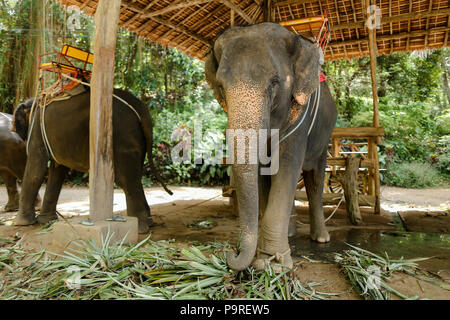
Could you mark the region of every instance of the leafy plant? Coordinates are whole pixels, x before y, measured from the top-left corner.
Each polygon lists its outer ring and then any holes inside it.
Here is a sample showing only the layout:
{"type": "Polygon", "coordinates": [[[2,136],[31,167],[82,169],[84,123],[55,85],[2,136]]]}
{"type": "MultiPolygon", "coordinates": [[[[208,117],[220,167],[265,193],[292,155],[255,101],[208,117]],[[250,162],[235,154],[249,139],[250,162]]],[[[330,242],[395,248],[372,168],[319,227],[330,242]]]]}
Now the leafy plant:
{"type": "Polygon", "coordinates": [[[108,233],[99,247],[93,240],[76,242],[77,249],[59,256],[42,251],[32,255],[30,264],[24,264],[22,260],[27,253],[15,244],[0,250],[0,266],[4,265],[9,270],[0,280],[0,299],[165,299],[228,299],[232,298],[255,299],[324,299],[337,294],[317,292],[314,288],[322,283],[303,283],[289,276],[290,270],[286,269],[281,273],[275,273],[269,265],[263,272],[250,269],[237,273],[229,269],[223,254],[224,245],[220,243],[211,243],[180,250],[175,248],[170,241],[152,241],[148,238],[135,245],[128,245],[121,241],[115,244],[111,244],[112,234],[108,233]]]}
{"type": "Polygon", "coordinates": [[[368,300],[389,300],[392,293],[403,299],[417,299],[417,296],[412,297],[408,297],[389,286],[388,282],[391,276],[395,272],[403,272],[414,275],[418,265],[415,263],[429,258],[419,258],[406,260],[402,258],[397,260],[391,259],[386,252],[384,257],[349,244],[352,249],[344,251],[343,254],[335,254],[335,261],[339,264],[346,274],[352,285],[361,296],[368,300]]]}
{"type": "Polygon", "coordinates": [[[409,163],[392,163],[387,169],[387,171],[384,175],[384,182],[388,185],[409,188],[415,188],[436,187],[442,185],[441,176],[438,170],[430,165],[431,164],[416,162],[409,163]]]}

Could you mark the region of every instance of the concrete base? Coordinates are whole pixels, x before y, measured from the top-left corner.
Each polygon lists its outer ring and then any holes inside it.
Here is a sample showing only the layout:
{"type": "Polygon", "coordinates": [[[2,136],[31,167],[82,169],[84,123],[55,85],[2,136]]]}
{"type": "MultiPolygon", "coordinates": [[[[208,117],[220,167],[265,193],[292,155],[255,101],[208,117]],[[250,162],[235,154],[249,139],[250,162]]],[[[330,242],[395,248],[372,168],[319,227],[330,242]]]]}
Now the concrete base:
{"type": "Polygon", "coordinates": [[[72,245],[72,241],[93,239],[97,245],[101,246],[102,238],[105,239],[109,231],[112,236],[110,244],[122,241],[125,238],[124,242],[129,243],[134,243],[138,242],[138,218],[126,216],[127,222],[96,221],[93,226],[87,226],[80,224],[80,221],[88,219],[88,216],[84,216],[66,220],[68,221],[60,220],[54,223],[51,238],[51,246],[58,251],[65,251],[77,247],[72,245]]]}

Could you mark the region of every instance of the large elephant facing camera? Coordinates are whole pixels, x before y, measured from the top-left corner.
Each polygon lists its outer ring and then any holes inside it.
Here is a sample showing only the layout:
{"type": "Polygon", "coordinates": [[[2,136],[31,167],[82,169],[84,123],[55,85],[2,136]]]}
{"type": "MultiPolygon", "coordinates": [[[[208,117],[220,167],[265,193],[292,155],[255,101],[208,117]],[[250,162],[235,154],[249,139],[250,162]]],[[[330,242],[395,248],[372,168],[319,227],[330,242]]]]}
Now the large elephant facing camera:
{"type": "Polygon", "coordinates": [[[262,23],[257,25],[230,28],[218,37],[206,61],[205,70],[207,81],[213,89],[216,99],[228,112],[228,129],[279,129],[279,171],[272,175],[260,175],[261,165],[246,163],[232,165],[240,215],[241,233],[239,254],[227,256],[228,265],[235,270],[243,270],[253,262],[254,267],[262,268],[271,257],[288,267],[292,267],[288,238],[288,227],[297,184],[301,171],[304,177],[310,208],[310,234],[312,241],[327,242],[331,239],[325,227],[322,203],[323,182],[328,143],[337,118],[336,107],[325,82],[320,82],[321,54],[313,42],[302,36],[293,34],[278,24],[270,23],[262,23]]]}
{"type": "MultiPolygon", "coordinates": [[[[64,179],[69,168],[82,172],[89,172],[89,128],[90,106],[90,91],[85,91],[66,100],[60,101],[54,101],[45,107],[45,118],[38,105],[33,113],[30,129],[29,124],[30,113],[34,99],[30,99],[16,108],[13,125],[16,132],[26,141],[29,135],[28,147],[28,159],[23,180],[19,206],[19,212],[15,220],[15,225],[30,225],[37,222],[46,223],[57,218],[56,206],[64,179]],[[47,163],[51,159],[47,185],[41,209],[40,215],[36,218],[33,204],[39,189],[43,182],[47,169],[47,163]],[[43,136],[47,137],[49,149],[48,151],[43,136]],[[45,127],[45,132],[41,128],[43,120],[45,127]]],[[[145,105],[131,94],[121,90],[114,90],[114,94],[121,99],[113,98],[113,150],[115,183],[124,190],[127,204],[127,214],[138,218],[139,233],[147,233],[151,224],[150,209],[147,203],[141,181],[145,156],[147,155],[152,172],[167,191],[172,194],[166,187],[159,176],[153,164],[152,151],[153,138],[151,117],[145,105]],[[123,101],[127,102],[132,108],[126,105],[123,101]]]]}

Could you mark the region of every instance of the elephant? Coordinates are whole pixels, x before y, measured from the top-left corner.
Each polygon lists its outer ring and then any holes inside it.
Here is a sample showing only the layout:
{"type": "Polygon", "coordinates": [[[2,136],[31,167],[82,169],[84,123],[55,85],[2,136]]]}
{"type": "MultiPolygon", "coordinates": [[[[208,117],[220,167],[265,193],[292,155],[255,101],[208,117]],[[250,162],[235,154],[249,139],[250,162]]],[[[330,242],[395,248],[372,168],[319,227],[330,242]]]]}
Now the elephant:
{"type": "MultiPolygon", "coordinates": [[[[81,172],[89,172],[89,144],[90,92],[87,88],[84,92],[71,96],[68,100],[53,101],[45,107],[45,118],[43,114],[44,109],[39,107],[38,99],[36,99],[36,112],[31,112],[35,99],[29,99],[17,107],[14,114],[13,128],[21,138],[27,141],[28,159],[25,170],[19,204],[19,211],[14,222],[17,226],[31,225],[36,223],[45,224],[57,218],[56,207],[65,176],[69,168],[81,172]],[[32,204],[43,181],[46,173],[49,160],[48,179],[40,214],[37,218],[32,204]],[[41,130],[43,122],[45,130],[41,130]]],[[[147,233],[152,223],[149,206],[146,200],[141,180],[143,173],[143,166],[146,154],[148,154],[148,161],[153,174],[168,193],[173,194],[166,186],[155,168],[152,156],[153,132],[152,120],[149,112],[144,104],[137,98],[130,93],[122,90],[115,89],[113,103],[113,151],[115,183],[124,190],[127,206],[127,215],[138,218],[138,233],[147,233]]]]}
{"type": "Polygon", "coordinates": [[[0,113],[0,176],[5,184],[7,189],[8,197],[8,201],[3,211],[7,212],[16,211],[19,207],[19,193],[17,187],[17,179],[21,179],[23,178],[27,157],[25,149],[25,143],[17,133],[11,131],[12,122],[13,116],[5,113],[0,113]]]}
{"type": "MultiPolygon", "coordinates": [[[[310,226],[310,236],[312,240],[322,243],[330,241],[330,236],[325,226],[322,199],[323,184],[328,144],[337,119],[337,110],[326,82],[319,81],[323,54],[309,38],[294,34],[278,24],[265,22],[259,24],[229,28],[219,35],[205,60],[205,75],[208,83],[213,90],[216,99],[228,113],[228,129],[279,130],[279,138],[276,150],[279,161],[279,169],[268,174],[262,174],[263,163],[259,160],[256,164],[249,161],[232,164],[232,172],[235,184],[241,228],[238,253],[227,254],[227,263],[233,270],[243,270],[250,266],[261,269],[275,259],[278,268],[292,268],[293,264],[288,239],[288,227],[298,181],[301,173],[304,178],[309,204],[310,226]]],[[[266,144],[272,144],[269,137],[266,144]]],[[[247,148],[245,156],[249,159],[247,148]]],[[[258,152],[263,147],[257,146],[258,152]]]]}

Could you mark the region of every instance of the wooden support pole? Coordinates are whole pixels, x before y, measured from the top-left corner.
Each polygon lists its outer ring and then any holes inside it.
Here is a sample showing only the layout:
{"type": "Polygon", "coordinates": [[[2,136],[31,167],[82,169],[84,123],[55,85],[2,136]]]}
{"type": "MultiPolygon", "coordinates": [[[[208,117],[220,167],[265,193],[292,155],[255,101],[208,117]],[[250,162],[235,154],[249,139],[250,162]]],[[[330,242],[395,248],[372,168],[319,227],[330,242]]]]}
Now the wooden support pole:
{"type": "Polygon", "coordinates": [[[120,12],[121,0],[99,0],[95,17],[95,34],[93,75],[91,83],[90,136],[90,175],[89,179],[90,187],[90,210],[92,221],[103,221],[108,218],[112,217],[113,207],[114,170],[113,153],[112,102],[116,42],[119,18],[120,12]]]}
{"type": "MultiPolygon", "coordinates": [[[[372,27],[373,28],[368,28],[369,42],[370,65],[371,73],[372,86],[373,98],[373,127],[380,127],[379,119],[378,98],[377,88],[376,73],[376,59],[377,53],[376,32],[376,28],[372,27]]],[[[381,141],[380,137],[369,140],[369,148],[373,149],[368,153],[371,153],[373,161],[375,162],[375,167],[372,171],[373,175],[375,202],[374,212],[378,214],[380,211],[380,197],[381,199],[380,183],[379,164],[377,146],[381,141]]],[[[371,0],[365,0],[365,10],[369,7],[371,0]]],[[[368,15],[366,10],[366,19],[368,15]]],[[[374,23],[368,25],[374,26],[374,23]]]]}
{"type": "Polygon", "coordinates": [[[235,14],[234,10],[230,9],[230,26],[233,27],[235,26],[235,14]]]}
{"type": "MultiPolygon", "coordinates": [[[[376,69],[377,63],[376,61],[377,53],[376,32],[375,23],[373,22],[366,25],[369,37],[368,41],[370,60],[371,78],[372,82],[373,102],[373,127],[379,127],[378,102],[377,86],[376,75],[376,69]]],[[[367,12],[367,8],[369,8],[371,0],[365,0],[365,8],[366,22],[368,18],[369,20],[369,16],[367,12]]]]}
{"type": "Polygon", "coordinates": [[[357,225],[362,224],[362,219],[359,206],[358,195],[358,177],[359,167],[361,159],[354,157],[347,157],[346,160],[346,169],[344,175],[338,177],[339,182],[343,185],[344,193],[346,204],[346,210],[349,218],[352,224],[357,225]]]}
{"type": "Polygon", "coordinates": [[[381,211],[381,195],[380,176],[379,159],[378,152],[377,148],[378,142],[376,138],[372,138],[368,140],[370,141],[368,146],[369,150],[369,154],[374,164],[374,168],[368,170],[373,172],[374,192],[375,199],[374,208],[374,213],[378,215],[381,211]]]}
{"type": "Polygon", "coordinates": [[[272,0],[263,0],[262,4],[263,8],[263,21],[266,22],[272,22],[272,0]]]}

